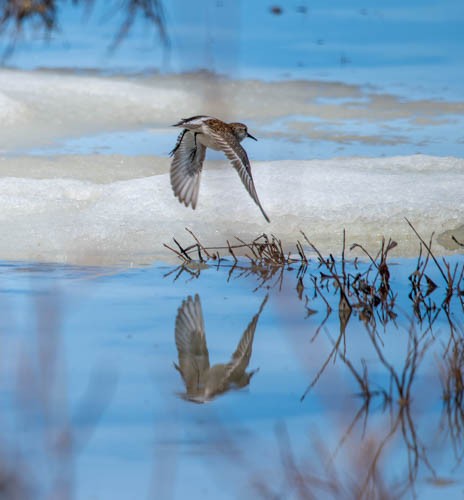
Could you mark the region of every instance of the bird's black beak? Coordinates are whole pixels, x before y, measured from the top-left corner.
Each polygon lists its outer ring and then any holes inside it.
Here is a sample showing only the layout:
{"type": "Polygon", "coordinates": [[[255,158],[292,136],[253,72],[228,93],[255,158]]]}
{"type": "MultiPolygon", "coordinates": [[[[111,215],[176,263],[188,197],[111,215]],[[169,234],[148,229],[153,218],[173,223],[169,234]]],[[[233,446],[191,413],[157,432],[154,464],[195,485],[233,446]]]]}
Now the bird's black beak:
{"type": "Polygon", "coordinates": [[[253,136],[247,132],[247,137],[248,137],[256,141],[258,140],[253,136]]]}

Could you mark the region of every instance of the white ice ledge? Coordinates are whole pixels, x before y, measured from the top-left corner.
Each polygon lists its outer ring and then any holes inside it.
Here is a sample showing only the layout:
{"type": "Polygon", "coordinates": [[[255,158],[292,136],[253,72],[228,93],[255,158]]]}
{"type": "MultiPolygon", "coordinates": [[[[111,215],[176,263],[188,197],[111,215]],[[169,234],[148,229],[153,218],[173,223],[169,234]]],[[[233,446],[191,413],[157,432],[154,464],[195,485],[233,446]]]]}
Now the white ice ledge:
{"type": "Polygon", "coordinates": [[[42,164],[49,160],[28,158],[24,168],[24,159],[0,159],[0,172],[14,172],[16,161],[22,177],[5,176],[0,178],[0,259],[35,260],[89,264],[145,263],[158,259],[172,261],[172,255],[162,246],[174,237],[187,244],[189,239],[183,228],[191,228],[204,243],[220,245],[236,236],[251,239],[263,232],[276,234],[291,249],[303,230],[324,252],[339,253],[343,228],[347,231],[347,243],[358,242],[374,250],[382,236],[393,238],[399,242],[398,255],[416,255],[418,250],[418,241],[404,220],[406,216],[427,239],[433,231],[438,235],[449,229],[448,239],[435,244],[436,253],[450,251],[451,233],[462,239],[462,229],[454,231],[464,224],[464,159],[419,156],[367,159],[337,159],[325,161],[293,161],[253,162],[252,168],[258,195],[272,222],[268,225],[243,187],[236,172],[224,162],[204,167],[198,207],[195,211],[181,205],[171,192],[167,159],[142,159],[140,168],[135,168],[136,158],[130,159],[135,177],[121,179],[116,168],[112,169],[111,163],[120,164],[124,158],[85,157],[85,176],[61,178],[59,172],[75,172],[76,158],[61,157],[50,161],[48,168],[42,164]],[[152,161],[154,175],[145,175],[152,161]]]}

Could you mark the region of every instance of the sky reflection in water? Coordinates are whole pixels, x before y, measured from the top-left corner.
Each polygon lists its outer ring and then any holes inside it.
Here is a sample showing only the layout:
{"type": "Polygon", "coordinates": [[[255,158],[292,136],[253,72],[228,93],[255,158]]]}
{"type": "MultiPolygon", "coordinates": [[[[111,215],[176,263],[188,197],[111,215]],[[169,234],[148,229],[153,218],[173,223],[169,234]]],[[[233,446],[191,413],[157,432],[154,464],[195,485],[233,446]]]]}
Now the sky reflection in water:
{"type": "MultiPolygon", "coordinates": [[[[462,390],[457,387],[464,365],[462,296],[455,293],[447,305],[443,278],[431,262],[426,273],[438,286],[414,312],[412,287],[408,277],[415,270],[416,260],[390,259],[390,306],[377,305],[369,321],[361,307],[352,311],[351,318],[338,314],[340,292],[313,260],[303,279],[304,289],[297,290],[297,270],[277,272],[262,283],[265,274],[224,267],[180,272],[173,268],[157,266],[131,270],[62,267],[42,265],[5,264],[0,268],[3,302],[1,383],[2,461],[12,472],[10,488],[31,487],[31,498],[58,492],[67,499],[74,490],[79,498],[127,498],[127,492],[140,499],[153,494],[182,498],[194,491],[206,498],[242,496],[252,498],[283,494],[284,498],[302,498],[310,492],[320,496],[337,487],[341,497],[364,490],[369,497],[383,490],[394,496],[404,491],[429,499],[441,491],[457,496],[463,489],[460,461],[464,452],[462,390]],[[242,352],[248,377],[241,390],[230,383],[205,405],[192,404],[185,396],[185,385],[174,363],[186,370],[176,346],[176,320],[188,303],[201,307],[211,366],[233,360],[232,352],[242,352]],[[248,352],[239,346],[253,343],[248,352]]],[[[367,263],[346,267],[354,275],[367,269],[367,263]]],[[[462,256],[448,259],[462,270],[462,256]]],[[[189,358],[190,368],[205,356],[189,358]]]]}

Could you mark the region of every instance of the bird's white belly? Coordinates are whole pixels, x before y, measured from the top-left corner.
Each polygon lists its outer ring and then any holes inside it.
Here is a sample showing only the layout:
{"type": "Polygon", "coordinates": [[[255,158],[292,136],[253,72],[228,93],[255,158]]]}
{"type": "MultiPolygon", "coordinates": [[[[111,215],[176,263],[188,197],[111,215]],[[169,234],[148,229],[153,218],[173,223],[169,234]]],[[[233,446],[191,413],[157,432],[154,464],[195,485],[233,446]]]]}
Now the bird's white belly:
{"type": "Polygon", "coordinates": [[[196,138],[196,140],[205,146],[212,149],[217,151],[221,150],[221,148],[218,144],[215,139],[212,138],[208,135],[201,133],[197,133],[196,138]]]}

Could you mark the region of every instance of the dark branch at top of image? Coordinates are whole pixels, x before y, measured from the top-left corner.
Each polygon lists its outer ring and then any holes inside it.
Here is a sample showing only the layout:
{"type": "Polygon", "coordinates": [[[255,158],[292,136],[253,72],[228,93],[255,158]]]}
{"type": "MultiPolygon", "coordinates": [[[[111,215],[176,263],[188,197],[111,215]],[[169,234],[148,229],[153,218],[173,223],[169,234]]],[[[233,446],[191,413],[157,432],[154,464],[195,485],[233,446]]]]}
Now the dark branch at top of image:
{"type": "MultiPolygon", "coordinates": [[[[26,28],[43,34],[45,39],[59,29],[60,13],[66,2],[55,0],[0,0],[0,33],[8,38],[8,44],[3,53],[3,60],[12,55],[17,43],[24,34],[26,28]]],[[[117,30],[109,49],[114,50],[126,38],[137,19],[146,20],[155,30],[164,44],[168,46],[168,38],[165,26],[163,7],[161,0],[124,0],[120,2],[104,2],[110,18],[113,13],[121,10],[124,14],[122,23],[117,30]]],[[[82,5],[89,8],[95,4],[97,0],[71,0],[74,6],[82,5]]]]}

